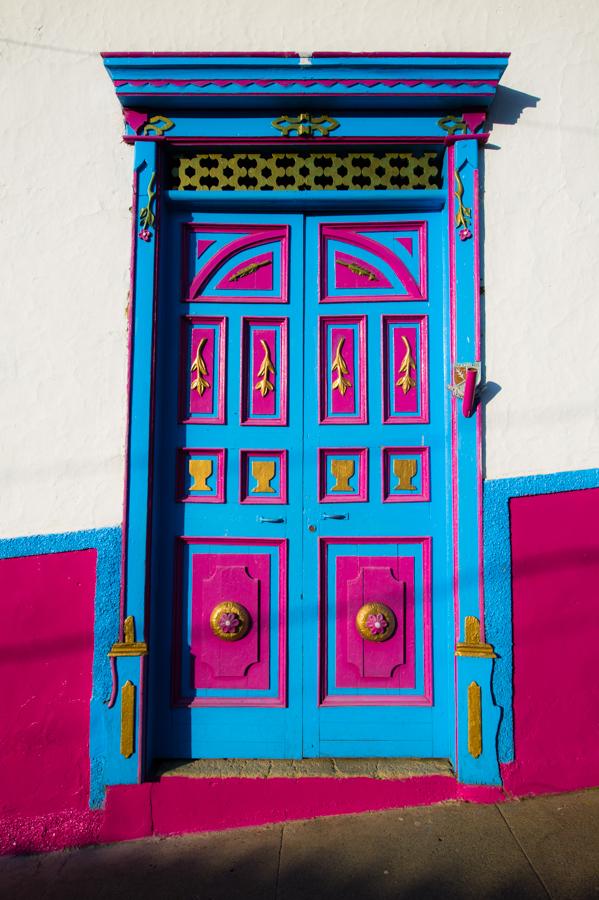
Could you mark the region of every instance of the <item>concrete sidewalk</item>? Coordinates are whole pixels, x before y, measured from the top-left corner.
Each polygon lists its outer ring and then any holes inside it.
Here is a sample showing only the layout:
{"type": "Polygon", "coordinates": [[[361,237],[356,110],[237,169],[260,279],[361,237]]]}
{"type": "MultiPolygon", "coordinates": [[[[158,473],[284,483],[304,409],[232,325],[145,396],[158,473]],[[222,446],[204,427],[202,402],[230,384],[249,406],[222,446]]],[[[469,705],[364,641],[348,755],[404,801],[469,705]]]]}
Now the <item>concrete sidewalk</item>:
{"type": "Polygon", "coordinates": [[[0,897],[12,900],[95,900],[99,898],[158,898],[166,900],[311,900],[413,898],[588,898],[599,897],[599,790],[484,806],[450,803],[435,806],[330,818],[217,833],[147,840],[33,856],[0,859],[0,897]]]}

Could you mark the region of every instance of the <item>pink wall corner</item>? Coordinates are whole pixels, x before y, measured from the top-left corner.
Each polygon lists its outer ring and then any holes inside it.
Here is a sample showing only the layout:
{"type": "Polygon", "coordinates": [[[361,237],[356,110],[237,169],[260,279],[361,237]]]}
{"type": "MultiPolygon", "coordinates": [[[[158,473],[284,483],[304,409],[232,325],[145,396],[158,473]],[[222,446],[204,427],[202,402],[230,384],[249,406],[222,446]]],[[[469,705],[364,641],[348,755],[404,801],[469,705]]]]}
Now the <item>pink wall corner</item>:
{"type": "Polygon", "coordinates": [[[151,808],[151,793],[154,785],[149,782],[137,785],[119,785],[108,787],[98,841],[102,843],[136,839],[151,836],[153,832],[151,808]]]}
{"type": "Polygon", "coordinates": [[[67,819],[79,811],[84,814],[80,825],[85,831],[93,818],[89,818],[89,709],[92,687],[93,636],[97,550],[86,550],[0,560],[0,590],[3,624],[0,640],[0,681],[6,688],[2,701],[2,736],[0,740],[0,818],[50,816],[68,811],[67,819]]]}
{"type": "Polygon", "coordinates": [[[597,648],[599,636],[599,488],[516,498],[510,501],[513,597],[514,687],[514,718],[515,762],[501,767],[505,790],[516,795],[573,790],[599,785],[599,680],[597,676],[597,648]]]}

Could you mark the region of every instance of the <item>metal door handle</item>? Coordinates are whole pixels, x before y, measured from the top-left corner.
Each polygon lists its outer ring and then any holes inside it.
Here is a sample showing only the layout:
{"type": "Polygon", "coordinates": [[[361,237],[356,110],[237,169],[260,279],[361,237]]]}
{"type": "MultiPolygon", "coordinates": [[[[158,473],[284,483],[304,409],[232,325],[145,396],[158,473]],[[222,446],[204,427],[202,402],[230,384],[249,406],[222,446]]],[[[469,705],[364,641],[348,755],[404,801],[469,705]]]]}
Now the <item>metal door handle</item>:
{"type": "Polygon", "coordinates": [[[321,519],[326,520],[345,520],[349,518],[349,513],[332,514],[334,513],[321,513],[321,519]]]}
{"type": "Polygon", "coordinates": [[[257,516],[255,520],[259,523],[270,523],[274,524],[285,523],[286,519],[283,517],[271,517],[257,516]]]}

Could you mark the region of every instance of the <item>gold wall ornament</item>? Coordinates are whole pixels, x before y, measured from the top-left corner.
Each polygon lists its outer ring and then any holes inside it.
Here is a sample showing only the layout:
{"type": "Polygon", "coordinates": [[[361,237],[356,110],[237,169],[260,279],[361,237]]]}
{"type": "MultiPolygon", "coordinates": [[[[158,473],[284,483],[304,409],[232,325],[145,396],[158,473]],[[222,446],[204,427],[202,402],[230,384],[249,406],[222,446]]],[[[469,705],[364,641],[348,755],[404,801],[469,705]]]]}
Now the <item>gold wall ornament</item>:
{"type": "Polygon", "coordinates": [[[472,209],[465,206],[463,202],[464,186],[458,171],[456,170],[455,175],[456,183],[455,198],[456,196],[458,206],[455,217],[455,224],[456,228],[463,228],[460,237],[466,232],[466,238],[471,236],[469,229],[470,223],[472,216],[472,209]]]}
{"type": "Polygon", "coordinates": [[[202,355],[203,350],[208,338],[201,338],[197,346],[195,358],[191,366],[190,371],[193,375],[194,371],[197,375],[191,384],[191,391],[196,390],[201,397],[205,390],[211,386],[209,382],[204,376],[208,375],[207,367],[202,355]]]}
{"type": "Polygon", "coordinates": [[[162,136],[167,131],[174,127],[174,122],[165,116],[161,115],[156,115],[151,117],[150,117],[143,127],[142,132],[145,135],[152,133],[158,136],[162,136]]]}
{"type": "Polygon", "coordinates": [[[252,263],[231,275],[228,280],[234,282],[239,280],[255,272],[261,268],[272,264],[269,260],[265,260],[252,263]]]}
{"type": "Polygon", "coordinates": [[[465,134],[468,132],[468,126],[462,116],[448,115],[439,119],[437,123],[440,128],[441,128],[449,134],[453,135],[458,133],[465,134]]]}
{"type": "Polygon", "coordinates": [[[353,477],[355,473],[355,462],[351,459],[331,459],[330,468],[331,473],[335,479],[335,483],[332,488],[332,492],[354,492],[354,488],[349,483],[349,479],[353,477]]]}
{"type": "Polygon", "coordinates": [[[207,483],[207,479],[213,474],[213,463],[211,459],[190,459],[188,465],[189,475],[194,479],[189,489],[191,491],[209,492],[213,489],[207,483]]]}
{"type": "Polygon", "coordinates": [[[393,472],[398,480],[394,490],[406,490],[413,491],[417,489],[415,485],[412,484],[412,480],[417,473],[417,459],[393,459],[393,472]]]}
{"type": "Polygon", "coordinates": [[[482,715],[481,688],[474,680],[468,687],[467,711],[468,717],[468,751],[473,758],[478,758],[482,752],[482,715]]]}
{"type": "Polygon", "coordinates": [[[124,635],[124,641],[114,643],[107,655],[110,657],[123,657],[142,656],[148,654],[148,647],[146,642],[136,641],[135,632],[135,623],[133,615],[125,618],[123,627],[124,635]]]}
{"type": "Polygon", "coordinates": [[[338,342],[335,354],[331,368],[331,372],[337,372],[337,376],[332,385],[332,390],[338,390],[343,397],[348,387],[351,387],[351,382],[343,376],[349,374],[348,368],[342,353],[343,346],[345,342],[345,337],[341,337],[338,342]]]}
{"type": "Polygon", "coordinates": [[[225,641],[237,641],[243,638],[248,633],[251,623],[251,618],[247,609],[241,603],[226,601],[215,606],[210,615],[210,627],[215,636],[225,641]]]}
{"type": "Polygon", "coordinates": [[[377,277],[374,272],[358,264],[341,260],[337,260],[337,264],[341,265],[349,269],[354,274],[367,277],[369,281],[378,281],[377,277]]]}
{"type": "Polygon", "coordinates": [[[362,606],[359,610],[356,616],[356,628],[363,639],[373,642],[383,642],[391,638],[395,632],[397,625],[396,617],[392,610],[386,605],[378,602],[371,602],[362,606]]]}
{"type": "Polygon", "coordinates": [[[130,758],[134,751],[135,719],[135,711],[136,689],[135,685],[130,680],[126,681],[121,690],[121,719],[120,754],[126,758],[130,758]]]}
{"type": "Polygon", "coordinates": [[[436,151],[427,151],[417,154],[404,151],[368,150],[337,147],[333,150],[325,149],[320,145],[319,149],[308,147],[288,147],[284,153],[277,148],[256,150],[218,149],[186,155],[171,154],[172,166],[168,174],[168,188],[180,191],[235,191],[380,190],[441,189],[443,154],[436,151]]]}
{"type": "Polygon", "coordinates": [[[156,196],[156,192],[154,188],[157,172],[153,171],[148,185],[147,194],[147,205],[140,209],[139,216],[140,225],[142,229],[138,234],[144,240],[150,240],[150,235],[149,229],[155,226],[156,217],[152,209],[152,206],[156,196]]]}
{"type": "Polygon", "coordinates": [[[404,394],[416,386],[416,381],[411,377],[410,372],[412,369],[416,373],[416,364],[411,354],[411,349],[407,336],[403,335],[401,337],[405,347],[405,354],[399,369],[399,377],[396,382],[396,386],[400,387],[404,394]]]}
{"type": "Polygon", "coordinates": [[[252,476],[256,481],[256,486],[252,489],[251,493],[276,493],[270,484],[276,473],[276,466],[274,461],[270,460],[253,460],[251,466],[251,472],[252,476]]]}
{"type": "Polygon", "coordinates": [[[300,113],[297,117],[281,116],[271,122],[272,126],[276,129],[280,131],[282,135],[286,137],[290,136],[294,133],[301,137],[312,137],[319,133],[322,136],[327,136],[331,131],[336,130],[339,126],[339,122],[331,117],[326,115],[322,115],[316,116],[309,113],[300,113]]]}
{"type": "Polygon", "coordinates": [[[268,392],[274,390],[274,385],[269,380],[269,374],[276,375],[275,369],[271,360],[269,348],[265,340],[260,339],[260,343],[264,351],[263,359],[257,374],[259,379],[255,386],[255,390],[259,391],[262,397],[265,397],[268,392]]]}
{"type": "Polygon", "coordinates": [[[464,622],[464,641],[457,644],[455,654],[457,656],[485,658],[496,658],[492,645],[481,641],[480,622],[478,618],[474,616],[466,616],[464,622]]]}

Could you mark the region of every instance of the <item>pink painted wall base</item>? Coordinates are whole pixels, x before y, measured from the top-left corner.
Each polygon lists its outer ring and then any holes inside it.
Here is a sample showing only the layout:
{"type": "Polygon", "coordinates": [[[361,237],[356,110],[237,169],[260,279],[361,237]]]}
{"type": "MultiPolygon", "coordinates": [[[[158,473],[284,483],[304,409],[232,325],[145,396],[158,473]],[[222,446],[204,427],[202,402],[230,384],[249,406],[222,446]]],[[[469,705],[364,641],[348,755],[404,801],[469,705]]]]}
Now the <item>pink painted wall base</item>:
{"type": "Polygon", "coordinates": [[[23,817],[0,820],[0,854],[50,851],[64,847],[206,831],[214,831],[286,821],[386,809],[428,805],[449,800],[460,800],[481,803],[501,802],[505,796],[500,788],[460,785],[452,776],[430,776],[391,781],[362,778],[247,779],[243,778],[203,779],[169,776],[155,783],[115,786],[108,789],[104,810],[83,812],[74,810],[46,817],[23,817]]]}
{"type": "Polygon", "coordinates": [[[514,720],[515,762],[501,767],[505,790],[515,795],[568,791],[599,785],[599,684],[596,659],[599,634],[599,537],[599,488],[512,498],[510,504],[512,560],[514,672],[514,720]]]}

